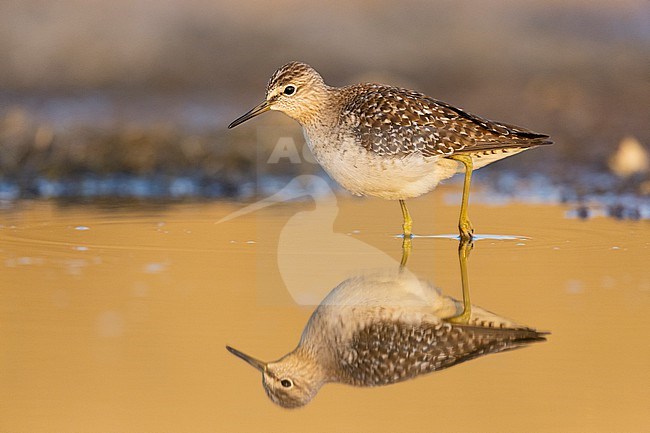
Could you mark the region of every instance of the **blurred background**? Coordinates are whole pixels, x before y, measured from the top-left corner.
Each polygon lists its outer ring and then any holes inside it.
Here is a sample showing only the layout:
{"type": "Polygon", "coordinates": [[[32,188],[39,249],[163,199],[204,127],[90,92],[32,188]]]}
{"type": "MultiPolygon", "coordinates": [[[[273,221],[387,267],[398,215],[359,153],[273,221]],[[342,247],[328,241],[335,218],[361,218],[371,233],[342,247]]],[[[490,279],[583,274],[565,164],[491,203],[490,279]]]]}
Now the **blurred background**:
{"type": "Polygon", "coordinates": [[[355,0],[306,3],[302,1],[115,0],[111,2],[83,0],[0,2],[0,199],[11,200],[27,197],[79,198],[112,196],[171,198],[241,196],[254,190],[260,175],[284,176],[317,169],[312,166],[264,167],[260,163],[259,127],[272,125],[302,141],[299,125],[279,114],[270,114],[229,132],[225,125],[261,100],[270,74],[289,60],[302,60],[314,66],[332,86],[364,81],[378,81],[413,88],[483,116],[550,134],[556,145],[523,154],[481,170],[495,188],[513,192],[513,179],[531,179],[554,188],[553,199],[579,201],[592,194],[642,197],[650,194],[647,151],[650,137],[650,4],[645,0],[480,1],[408,0],[402,2],[355,0]]]}

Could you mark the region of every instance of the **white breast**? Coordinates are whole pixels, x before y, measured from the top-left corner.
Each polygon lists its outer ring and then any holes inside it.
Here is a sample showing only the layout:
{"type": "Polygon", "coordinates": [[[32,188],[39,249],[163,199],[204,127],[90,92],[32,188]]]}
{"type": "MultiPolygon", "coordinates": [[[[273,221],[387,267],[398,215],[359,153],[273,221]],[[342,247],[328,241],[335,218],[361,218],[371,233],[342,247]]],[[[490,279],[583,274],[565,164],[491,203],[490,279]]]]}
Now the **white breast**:
{"type": "Polygon", "coordinates": [[[458,172],[459,164],[455,161],[443,158],[431,157],[425,158],[418,154],[414,154],[406,156],[382,156],[374,152],[367,150],[351,139],[341,140],[330,135],[313,134],[319,137],[328,137],[330,140],[320,138],[315,140],[304,131],[308,146],[319,163],[329,175],[343,187],[353,194],[373,196],[391,200],[413,198],[426,193],[435,188],[440,181],[449,178],[458,172]],[[336,144],[330,141],[337,140],[336,144]]]}

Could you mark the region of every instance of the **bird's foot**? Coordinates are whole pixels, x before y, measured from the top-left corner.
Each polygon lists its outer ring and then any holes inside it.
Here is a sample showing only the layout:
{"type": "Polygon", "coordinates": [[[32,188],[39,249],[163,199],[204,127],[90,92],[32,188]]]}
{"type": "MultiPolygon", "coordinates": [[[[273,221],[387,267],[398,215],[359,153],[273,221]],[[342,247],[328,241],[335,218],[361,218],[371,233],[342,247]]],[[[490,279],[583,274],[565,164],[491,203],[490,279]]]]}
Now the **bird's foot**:
{"type": "Polygon", "coordinates": [[[469,257],[470,253],[474,246],[474,244],[471,238],[469,239],[465,239],[461,237],[459,244],[459,259],[466,262],[469,257]]]}
{"type": "Polygon", "coordinates": [[[411,239],[413,238],[412,229],[412,225],[409,221],[409,223],[404,223],[403,226],[403,235],[404,239],[411,239]]]}
{"type": "Polygon", "coordinates": [[[470,221],[468,220],[464,220],[466,221],[460,221],[459,223],[459,227],[460,239],[464,241],[471,241],[473,237],[474,233],[474,229],[470,221]]]}

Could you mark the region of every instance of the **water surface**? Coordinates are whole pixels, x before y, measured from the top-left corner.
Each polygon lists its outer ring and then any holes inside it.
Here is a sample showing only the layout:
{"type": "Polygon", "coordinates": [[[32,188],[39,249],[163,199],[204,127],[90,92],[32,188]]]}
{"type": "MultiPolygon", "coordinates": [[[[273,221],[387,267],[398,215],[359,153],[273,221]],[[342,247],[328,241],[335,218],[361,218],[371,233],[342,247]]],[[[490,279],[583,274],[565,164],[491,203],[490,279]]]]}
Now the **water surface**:
{"type": "MultiPolygon", "coordinates": [[[[477,241],[468,261],[473,303],[517,322],[552,333],[544,343],[511,352],[492,355],[399,384],[376,388],[355,388],[328,384],[306,408],[290,411],[275,406],[264,394],[259,373],[224,350],[226,343],[266,360],[276,359],[294,348],[313,309],[330,290],[354,273],[397,264],[401,256],[400,215],[397,203],[343,197],[276,204],[222,223],[216,223],[244,205],[228,202],[165,205],[60,205],[49,201],[19,202],[0,211],[0,432],[69,432],[360,431],[647,432],[647,403],[650,398],[649,346],[644,336],[650,327],[650,270],[650,224],[646,221],[617,221],[609,218],[567,219],[567,207],[510,203],[501,207],[476,203],[470,207],[472,221],[480,234],[491,235],[477,241]]],[[[456,241],[447,237],[430,237],[454,232],[458,208],[448,197],[458,189],[449,186],[411,203],[415,233],[408,269],[459,299],[461,293],[456,241]]]]}

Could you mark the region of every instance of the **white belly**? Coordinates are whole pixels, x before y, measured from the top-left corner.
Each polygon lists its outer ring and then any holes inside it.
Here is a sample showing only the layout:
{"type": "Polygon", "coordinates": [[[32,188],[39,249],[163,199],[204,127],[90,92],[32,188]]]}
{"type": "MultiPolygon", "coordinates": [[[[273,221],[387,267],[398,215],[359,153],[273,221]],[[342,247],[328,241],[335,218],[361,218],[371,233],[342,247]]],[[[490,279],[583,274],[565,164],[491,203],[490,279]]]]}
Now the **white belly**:
{"type": "Polygon", "coordinates": [[[369,151],[353,142],[347,142],[337,146],[328,145],[328,143],[312,143],[306,135],[308,145],[317,160],[327,173],[344,188],[356,195],[367,195],[393,200],[417,197],[434,189],[440,181],[449,178],[459,171],[459,163],[449,159],[433,157],[425,158],[418,154],[400,157],[386,156],[381,156],[374,152],[369,151]]]}

